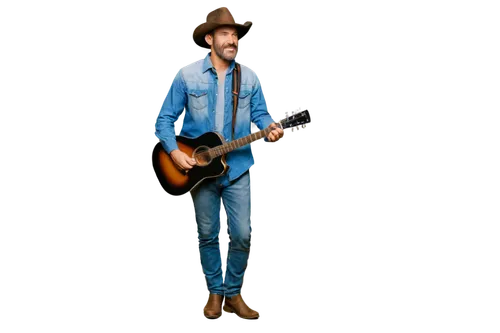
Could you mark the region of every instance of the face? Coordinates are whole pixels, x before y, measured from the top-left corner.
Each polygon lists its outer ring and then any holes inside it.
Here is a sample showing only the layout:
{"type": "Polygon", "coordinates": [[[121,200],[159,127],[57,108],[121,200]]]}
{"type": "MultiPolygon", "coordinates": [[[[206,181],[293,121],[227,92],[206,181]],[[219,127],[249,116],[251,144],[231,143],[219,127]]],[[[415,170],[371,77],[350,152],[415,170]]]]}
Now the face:
{"type": "Polygon", "coordinates": [[[238,34],[236,29],[232,27],[221,27],[214,30],[213,35],[213,39],[211,35],[207,35],[207,41],[212,47],[212,52],[213,50],[220,59],[227,61],[231,61],[235,59],[237,53],[238,47],[238,34]]]}

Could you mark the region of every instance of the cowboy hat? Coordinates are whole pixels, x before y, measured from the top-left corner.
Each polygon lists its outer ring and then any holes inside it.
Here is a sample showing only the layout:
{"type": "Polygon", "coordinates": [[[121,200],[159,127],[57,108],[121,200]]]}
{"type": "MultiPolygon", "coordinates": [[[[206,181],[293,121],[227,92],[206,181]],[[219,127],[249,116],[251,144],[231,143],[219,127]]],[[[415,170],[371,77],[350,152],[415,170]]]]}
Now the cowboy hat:
{"type": "Polygon", "coordinates": [[[252,25],[252,22],[248,21],[243,24],[244,25],[235,23],[234,18],[226,7],[222,7],[210,12],[207,16],[207,21],[201,24],[194,30],[193,34],[193,38],[196,44],[202,47],[211,49],[211,47],[206,43],[205,38],[206,34],[217,28],[221,26],[231,26],[237,29],[238,35],[238,39],[241,39],[249,30],[252,25]]]}

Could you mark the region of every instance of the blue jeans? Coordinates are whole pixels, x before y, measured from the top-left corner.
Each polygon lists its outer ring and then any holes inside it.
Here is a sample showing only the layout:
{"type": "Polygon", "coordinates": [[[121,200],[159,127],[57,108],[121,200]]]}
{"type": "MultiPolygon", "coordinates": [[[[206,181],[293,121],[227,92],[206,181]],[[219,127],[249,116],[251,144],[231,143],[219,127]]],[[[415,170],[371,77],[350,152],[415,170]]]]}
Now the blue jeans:
{"type": "Polygon", "coordinates": [[[199,248],[202,267],[206,280],[209,292],[230,297],[239,294],[243,283],[243,279],[249,257],[251,228],[250,223],[250,178],[248,170],[242,176],[226,185],[227,181],[226,176],[205,180],[191,192],[194,205],[198,228],[199,248]],[[219,246],[220,216],[220,210],[221,198],[227,214],[228,222],[229,245],[225,277],[223,282],[221,264],[221,259],[219,246]]]}

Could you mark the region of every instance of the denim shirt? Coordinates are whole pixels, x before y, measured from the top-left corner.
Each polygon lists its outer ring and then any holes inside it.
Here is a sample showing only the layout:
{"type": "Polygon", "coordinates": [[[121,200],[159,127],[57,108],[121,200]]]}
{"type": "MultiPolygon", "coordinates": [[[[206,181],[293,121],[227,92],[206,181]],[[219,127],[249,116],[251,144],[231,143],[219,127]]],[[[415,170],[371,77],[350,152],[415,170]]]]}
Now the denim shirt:
{"type": "MultiPolygon", "coordinates": [[[[181,69],[176,76],[164,102],[156,122],[156,135],[160,140],[164,149],[169,153],[173,150],[178,148],[176,141],[174,123],[185,109],[186,111],[182,128],[180,135],[185,137],[194,138],[210,131],[215,131],[215,119],[217,98],[216,94],[218,90],[217,81],[217,73],[210,60],[210,52],[204,59],[200,60],[181,69]]],[[[241,65],[241,83],[235,127],[235,139],[249,135],[251,131],[251,122],[255,123],[258,128],[262,130],[274,122],[269,114],[259,81],[255,73],[247,67],[241,65]]],[[[248,170],[254,162],[250,145],[246,145],[226,154],[226,162],[229,166],[228,181],[234,180],[248,170]]],[[[232,131],[232,114],[233,110],[232,93],[232,76],[235,62],[233,59],[226,73],[225,84],[224,123],[222,135],[226,141],[231,141],[232,131]]]]}

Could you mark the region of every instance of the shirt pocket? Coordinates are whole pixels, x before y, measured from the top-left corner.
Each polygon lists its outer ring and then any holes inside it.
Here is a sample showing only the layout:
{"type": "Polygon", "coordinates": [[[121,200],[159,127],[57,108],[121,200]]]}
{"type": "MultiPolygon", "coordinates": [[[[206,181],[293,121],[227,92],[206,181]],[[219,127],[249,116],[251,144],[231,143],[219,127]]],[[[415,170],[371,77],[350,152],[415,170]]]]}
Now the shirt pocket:
{"type": "Polygon", "coordinates": [[[189,90],[188,93],[188,106],[193,109],[198,110],[202,110],[207,108],[208,104],[208,90],[189,90]]]}
{"type": "Polygon", "coordinates": [[[247,90],[244,90],[239,93],[238,108],[244,109],[245,108],[249,105],[251,98],[251,91],[247,90]]]}

